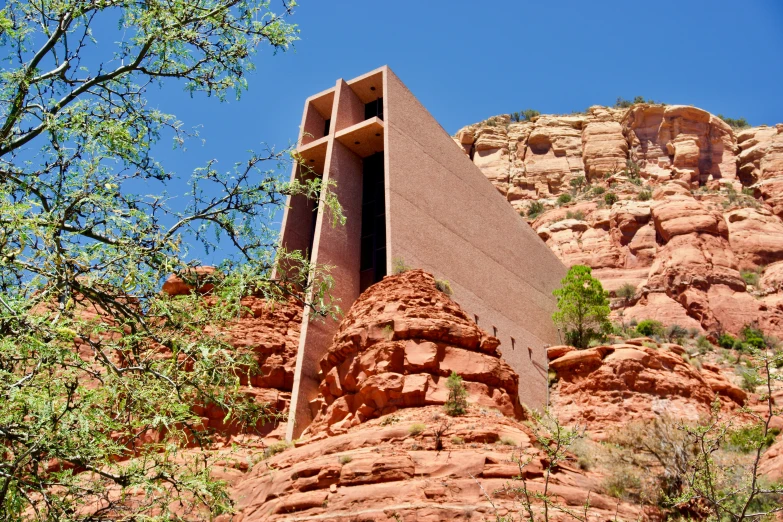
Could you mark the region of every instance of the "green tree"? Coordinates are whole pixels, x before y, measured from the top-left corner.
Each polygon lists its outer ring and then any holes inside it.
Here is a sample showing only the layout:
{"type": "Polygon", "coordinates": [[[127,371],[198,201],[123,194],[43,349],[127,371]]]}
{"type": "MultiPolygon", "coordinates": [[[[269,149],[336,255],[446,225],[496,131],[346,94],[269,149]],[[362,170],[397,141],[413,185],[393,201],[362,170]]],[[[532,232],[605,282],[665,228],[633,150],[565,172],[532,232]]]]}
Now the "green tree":
{"type": "Polygon", "coordinates": [[[658,321],[654,320],[647,319],[639,322],[636,328],[638,334],[642,336],[660,336],[665,333],[665,329],[662,323],[658,321]]]}
{"type": "Polygon", "coordinates": [[[527,211],[527,216],[531,218],[535,218],[544,212],[545,208],[542,202],[534,201],[529,204],[527,211]]]}
{"type": "Polygon", "coordinates": [[[448,377],[446,385],[449,390],[449,397],[447,401],[444,405],[447,415],[454,416],[464,415],[467,410],[467,391],[463,383],[461,376],[452,371],[449,377],[448,377]]]}
{"type": "Polygon", "coordinates": [[[23,518],[43,520],[176,518],[170,507],[206,518],[231,509],[224,483],[212,477],[208,452],[195,460],[181,453],[185,445],[209,443],[211,436],[192,407],[214,405],[226,412],[224,422],[249,431],[280,416],[274,409],[239,392],[240,376],[256,371],[253,353],[234,348],[220,331],[244,312],[241,299],[251,293],[272,300],[292,296],[321,316],[334,312],[328,297],[330,278],[301,252],[275,252],[276,235],[270,225],[286,194],[320,197],[336,223],[343,219],[333,193],[317,181],[287,183],[280,169],[292,158],[289,150],[255,154],[222,173],[211,162],[193,174],[183,204],[172,206],[164,190],[174,175],[153,157],[155,143],[170,136],[181,146],[190,135],[175,117],[148,103],[147,90],[164,82],[179,82],[192,97],[200,94],[221,99],[244,91],[253,53],[261,46],[284,52],[297,37],[297,28],[288,22],[294,3],[285,1],[277,14],[262,0],[95,1],[77,0],[8,1],[0,14],[0,43],[4,64],[0,76],[0,443],[0,511],[5,521],[23,518]],[[233,251],[206,282],[216,286],[209,300],[197,295],[171,297],[160,292],[160,281],[172,272],[193,281],[200,247],[209,253],[228,245],[233,251]],[[285,262],[288,269],[271,278],[275,262],[285,262]],[[144,491],[126,504],[127,491],[144,491]]]}
{"type": "Polygon", "coordinates": [[[553,292],[557,300],[557,310],[553,315],[554,322],[564,330],[567,342],[578,348],[586,348],[592,340],[603,340],[612,328],[609,319],[610,309],[609,305],[608,294],[603,288],[599,280],[592,277],[590,266],[576,265],[570,268],[566,276],[561,282],[561,287],[553,292]]]}
{"type": "Polygon", "coordinates": [[[783,484],[771,482],[759,469],[764,452],[777,435],[772,423],[774,418],[783,412],[774,400],[773,389],[783,381],[783,376],[771,370],[783,361],[783,354],[756,349],[751,345],[748,372],[753,372],[752,382],[745,381],[754,389],[758,386],[763,386],[760,404],[755,409],[743,408],[732,414],[723,413],[718,396],[714,401],[710,418],[698,425],[681,427],[696,450],[688,459],[682,492],[670,499],[672,505],[698,505],[709,511],[710,520],[740,521],[745,520],[773,520],[775,513],[783,512],[783,484]],[[721,458],[721,451],[728,446],[751,456],[751,461],[738,466],[736,460],[721,458]]]}

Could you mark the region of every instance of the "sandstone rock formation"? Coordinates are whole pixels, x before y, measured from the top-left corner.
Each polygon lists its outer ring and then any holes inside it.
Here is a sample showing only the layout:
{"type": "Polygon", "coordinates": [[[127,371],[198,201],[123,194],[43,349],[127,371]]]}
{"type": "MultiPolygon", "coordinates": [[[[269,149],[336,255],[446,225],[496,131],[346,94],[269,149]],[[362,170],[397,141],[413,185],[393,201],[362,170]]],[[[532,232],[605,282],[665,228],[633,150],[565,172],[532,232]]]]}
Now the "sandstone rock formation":
{"type": "Polygon", "coordinates": [[[323,377],[319,396],[311,405],[317,414],[309,433],[339,433],[368,420],[403,408],[445,403],[450,395],[445,381],[452,371],[462,376],[469,394],[469,402],[498,410],[511,417],[522,417],[522,410],[518,400],[518,376],[500,357],[498,340],[482,331],[455,302],[435,287],[435,278],[421,270],[411,270],[402,274],[385,278],[366,291],[353,305],[341,323],[332,345],[320,363],[323,377]]]}
{"type": "Polygon", "coordinates": [[[584,350],[574,350],[569,347],[553,347],[548,349],[549,368],[556,373],[557,383],[550,395],[551,407],[561,422],[567,425],[579,424],[586,427],[594,437],[600,439],[613,432],[616,428],[634,420],[649,419],[664,413],[676,418],[695,422],[709,414],[711,404],[716,394],[724,398],[724,402],[743,406],[748,395],[721,374],[720,369],[709,364],[698,370],[683,358],[685,351],[680,345],[656,343],[650,339],[642,339],[609,346],[600,346],[584,350]]]}
{"type": "MultiPolygon", "coordinates": [[[[322,363],[321,397],[312,403],[319,408],[315,420],[294,447],[256,465],[245,477],[232,477],[232,496],[237,502],[236,521],[315,519],[340,521],[423,520],[478,520],[522,513],[523,507],[513,491],[516,477],[524,477],[530,491],[542,491],[548,461],[530,428],[518,420],[523,414],[517,399],[518,377],[500,357],[497,339],[486,334],[446,295],[436,289],[434,277],[418,269],[398,275],[388,276],[365,292],[346,315],[322,363]],[[468,414],[457,417],[445,416],[442,405],[449,397],[443,381],[453,370],[462,376],[469,395],[468,414]]],[[[552,469],[548,489],[564,507],[581,510],[589,496],[591,517],[637,519],[643,510],[602,494],[603,474],[581,471],[573,457],[552,469]]]]}
{"type": "MultiPolygon", "coordinates": [[[[236,320],[224,326],[220,333],[226,336],[226,340],[236,348],[252,353],[257,366],[257,371],[240,376],[241,391],[256,402],[269,405],[274,413],[287,414],[290,402],[302,316],[302,306],[293,299],[279,302],[269,302],[256,296],[248,296],[241,299],[242,313],[236,320]]],[[[195,412],[202,416],[202,427],[217,433],[219,441],[226,442],[238,434],[237,425],[225,422],[226,412],[213,405],[193,405],[195,412]]],[[[163,286],[163,291],[173,296],[184,295],[194,291],[193,286],[175,276],[170,276],[163,286]]],[[[276,422],[258,426],[252,435],[279,438],[284,435],[284,425],[276,422]]],[[[204,266],[199,275],[213,275],[214,269],[204,266]]],[[[200,286],[197,292],[207,294],[212,289],[200,286]]],[[[208,301],[212,298],[207,295],[203,298],[208,301]]]]}
{"type": "MultiPolygon", "coordinates": [[[[350,427],[343,434],[326,438],[310,438],[297,443],[295,447],[257,465],[233,486],[232,495],[236,500],[239,513],[233,521],[317,520],[355,522],[398,520],[413,521],[483,521],[506,515],[521,516],[525,510],[509,490],[522,484],[514,477],[524,477],[531,491],[542,492],[547,461],[529,428],[493,410],[475,407],[465,416],[453,418],[443,416],[441,407],[426,406],[406,409],[350,427]]],[[[641,518],[642,509],[600,493],[603,475],[581,471],[573,458],[557,467],[550,477],[548,492],[556,497],[561,506],[581,512],[589,495],[589,515],[591,520],[607,519],[634,520],[641,518]]]]}
{"type": "Polygon", "coordinates": [[[725,330],[736,334],[746,324],[753,322],[772,335],[783,336],[783,301],[776,263],[783,261],[783,124],[735,131],[716,116],[695,107],[637,103],[628,109],[590,108],[586,113],[567,116],[540,116],[528,122],[513,123],[504,115],[461,129],[456,138],[505,198],[524,215],[533,199],[544,204],[546,211],[533,219],[531,225],[566,265],[587,264],[612,294],[627,284],[637,289],[634,298],[614,301],[616,321],[653,319],[713,334],[725,330]],[[748,287],[741,271],[760,273],[760,284],[748,287]],[[569,191],[575,201],[558,207],[554,197],[569,191]],[[611,192],[620,200],[614,203],[605,201],[604,194],[611,192]]]}

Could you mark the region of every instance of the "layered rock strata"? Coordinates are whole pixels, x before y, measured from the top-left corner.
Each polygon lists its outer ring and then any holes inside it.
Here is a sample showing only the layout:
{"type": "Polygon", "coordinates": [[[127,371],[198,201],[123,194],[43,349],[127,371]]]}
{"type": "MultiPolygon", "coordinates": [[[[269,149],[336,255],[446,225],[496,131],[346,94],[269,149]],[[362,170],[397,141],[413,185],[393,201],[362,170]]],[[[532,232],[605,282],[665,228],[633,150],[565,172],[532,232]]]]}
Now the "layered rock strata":
{"type": "MultiPolygon", "coordinates": [[[[241,299],[242,312],[238,318],[222,327],[220,332],[232,346],[244,352],[252,353],[257,367],[255,371],[240,375],[241,391],[256,402],[268,405],[275,413],[286,415],[290,404],[302,316],[302,305],[295,300],[272,302],[251,295],[241,299]]],[[[225,422],[226,412],[214,405],[194,405],[194,411],[201,416],[203,427],[217,433],[220,441],[227,442],[230,438],[239,434],[236,424],[225,422]]],[[[197,291],[208,301],[214,298],[210,295],[213,286],[207,284],[201,285],[195,290],[193,285],[172,274],[163,285],[163,291],[171,296],[184,295],[197,291]]],[[[284,434],[284,424],[267,423],[258,425],[252,434],[281,438],[284,434]]],[[[205,266],[197,275],[199,279],[213,275],[213,269],[205,266]]]]}
{"type": "Polygon", "coordinates": [[[556,373],[557,382],[551,393],[551,407],[561,422],[567,425],[584,425],[596,439],[604,438],[617,428],[631,421],[649,419],[665,414],[677,419],[696,422],[709,415],[711,404],[717,393],[726,405],[743,406],[749,395],[723,375],[717,366],[706,364],[699,370],[683,358],[685,350],[677,344],[659,344],[649,339],[635,339],[625,343],[579,350],[566,346],[548,348],[549,368],[556,373]]]}
{"type": "MultiPolygon", "coordinates": [[[[347,428],[343,434],[325,438],[312,438],[297,442],[296,446],[257,465],[231,489],[240,513],[232,518],[236,522],[310,520],[357,522],[404,520],[479,522],[505,516],[520,517],[526,511],[513,489],[521,487],[521,477],[531,492],[543,492],[544,472],[548,464],[546,456],[536,445],[534,434],[523,424],[506,417],[495,410],[473,407],[467,415],[454,418],[443,416],[441,406],[426,406],[406,409],[347,428]]],[[[588,515],[591,520],[637,520],[642,518],[643,509],[600,493],[605,476],[581,470],[573,456],[552,470],[547,491],[560,506],[583,513],[585,502],[589,499],[588,515]]],[[[534,511],[540,512],[540,505],[534,504],[534,511]]]]}
{"type": "Polygon", "coordinates": [[[776,283],[776,263],[783,261],[783,124],[735,131],[719,118],[695,107],[654,104],[637,104],[628,109],[590,108],[586,113],[563,116],[539,116],[531,121],[514,123],[504,115],[461,129],[455,138],[508,201],[524,215],[533,200],[543,204],[545,210],[530,223],[565,265],[587,264],[612,294],[629,285],[636,289],[635,297],[614,300],[616,321],[654,319],[716,335],[723,330],[737,334],[745,324],[754,323],[772,335],[783,336],[783,297],[776,283]],[[558,205],[554,198],[568,192],[574,201],[558,205]],[[604,197],[611,192],[618,201],[613,203],[604,197]]]}
{"type": "Polygon", "coordinates": [[[501,359],[498,340],[482,331],[453,300],[436,288],[436,279],[421,270],[411,270],[402,274],[388,277],[368,289],[353,305],[341,323],[333,342],[320,364],[323,378],[319,397],[311,403],[316,418],[308,430],[310,434],[325,432],[335,434],[373,418],[391,413],[401,408],[443,404],[448,400],[447,378],[453,371],[461,376],[467,389],[469,403],[495,408],[506,415],[519,418],[523,414],[518,399],[518,375],[501,359]]]}

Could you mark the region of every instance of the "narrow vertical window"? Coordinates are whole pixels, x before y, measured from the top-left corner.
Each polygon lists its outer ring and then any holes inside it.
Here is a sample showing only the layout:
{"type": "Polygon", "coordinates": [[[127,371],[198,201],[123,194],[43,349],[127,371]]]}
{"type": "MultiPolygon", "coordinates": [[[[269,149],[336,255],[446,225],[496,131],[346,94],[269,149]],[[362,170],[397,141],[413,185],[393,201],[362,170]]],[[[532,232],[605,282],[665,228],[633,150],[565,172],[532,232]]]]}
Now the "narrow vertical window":
{"type": "Polygon", "coordinates": [[[383,151],[363,159],[362,212],[361,234],[360,283],[360,290],[363,291],[376,282],[380,281],[386,274],[386,248],[385,203],[384,168],[383,151]]]}

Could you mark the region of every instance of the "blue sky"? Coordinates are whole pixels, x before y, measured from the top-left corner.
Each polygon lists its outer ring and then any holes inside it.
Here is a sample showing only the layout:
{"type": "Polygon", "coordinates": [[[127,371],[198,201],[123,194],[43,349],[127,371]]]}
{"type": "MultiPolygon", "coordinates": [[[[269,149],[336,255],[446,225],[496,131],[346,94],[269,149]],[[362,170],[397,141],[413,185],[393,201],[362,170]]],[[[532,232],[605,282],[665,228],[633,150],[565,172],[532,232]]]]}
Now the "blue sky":
{"type": "Polygon", "coordinates": [[[152,96],[161,109],[175,113],[187,126],[202,125],[200,132],[206,143],[192,142],[186,154],[165,152],[166,164],[183,175],[206,159],[217,158],[226,169],[249,149],[258,149],[261,142],[283,146],[296,139],[305,97],[333,85],[338,76],[348,79],[388,63],[448,132],[495,114],[533,107],[543,113],[566,113],[596,104],[612,104],[619,95],[628,98],[638,95],[669,103],[691,104],[732,117],[745,117],[753,125],[783,122],[783,1],[659,1],[654,4],[613,0],[540,2],[516,1],[475,2],[438,0],[414,1],[302,0],[293,19],[301,28],[301,39],[294,50],[274,56],[264,48],[256,59],[258,70],[249,77],[250,89],[240,99],[222,103],[208,98],[190,98],[175,84],[152,96]]]}
{"type": "MultiPolygon", "coordinates": [[[[612,105],[619,95],[629,99],[637,95],[673,104],[690,104],[731,117],[745,117],[752,125],[783,123],[783,1],[660,1],[648,3],[609,0],[544,2],[512,1],[477,2],[436,0],[416,1],[302,0],[292,21],[300,25],[301,37],[294,50],[274,56],[264,48],[256,58],[257,70],[249,78],[249,90],[240,99],[223,103],[204,97],[189,98],[177,83],[151,93],[151,98],[162,110],[176,114],[188,126],[200,125],[201,140],[190,141],[187,151],[172,151],[166,142],[157,157],[182,177],[214,157],[225,170],[247,157],[246,150],[261,148],[261,142],[282,147],[296,139],[305,97],[332,86],[338,77],[348,79],[387,63],[449,133],[495,114],[531,108],[547,113],[567,113],[596,104],[612,105]]],[[[168,192],[175,194],[179,185],[175,182],[168,192]]]]}

